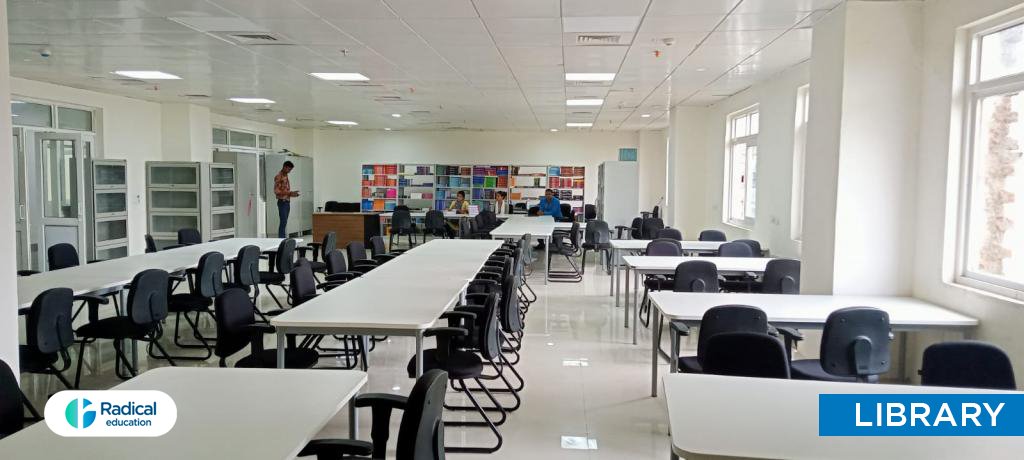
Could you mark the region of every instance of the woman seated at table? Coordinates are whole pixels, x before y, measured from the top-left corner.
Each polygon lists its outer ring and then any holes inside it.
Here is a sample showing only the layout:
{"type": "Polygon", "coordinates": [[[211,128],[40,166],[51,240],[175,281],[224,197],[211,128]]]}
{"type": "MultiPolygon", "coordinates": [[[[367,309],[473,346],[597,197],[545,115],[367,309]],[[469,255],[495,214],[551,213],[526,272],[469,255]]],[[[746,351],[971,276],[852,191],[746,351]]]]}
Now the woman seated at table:
{"type": "Polygon", "coordinates": [[[494,211],[497,217],[506,217],[511,215],[511,210],[509,205],[506,200],[507,196],[506,192],[502,191],[497,191],[496,194],[495,208],[494,211]]]}
{"type": "Polygon", "coordinates": [[[448,208],[449,211],[454,210],[458,214],[469,214],[469,203],[466,199],[466,195],[464,191],[458,191],[455,200],[451,202],[448,208]]]}

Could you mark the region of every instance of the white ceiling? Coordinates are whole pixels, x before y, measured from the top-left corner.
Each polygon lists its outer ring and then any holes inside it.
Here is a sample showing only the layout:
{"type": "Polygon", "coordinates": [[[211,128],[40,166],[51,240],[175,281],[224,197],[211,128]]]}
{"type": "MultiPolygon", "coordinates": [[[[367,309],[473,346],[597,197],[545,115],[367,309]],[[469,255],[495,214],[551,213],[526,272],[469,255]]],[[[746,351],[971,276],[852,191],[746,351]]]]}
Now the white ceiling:
{"type": "Polygon", "coordinates": [[[600,130],[660,129],[667,124],[666,110],[677,105],[706,106],[810,57],[811,24],[843,0],[7,0],[12,75],[159,102],[194,102],[221,113],[272,123],[281,117],[292,127],[322,127],[325,120],[357,120],[359,129],[447,129],[532,130],[565,129],[565,122],[591,122],[600,130]],[[271,33],[290,45],[239,46],[203,30],[271,33]],[[617,72],[611,85],[566,85],[564,72],[617,72]],[[158,70],[182,76],[183,80],[138,82],[111,74],[116,70],[158,70]],[[370,78],[369,84],[356,85],[322,81],[307,75],[311,72],[361,72],[370,78]],[[576,33],[620,36],[619,46],[576,46],[576,33]],[[605,105],[595,108],[565,107],[567,97],[605,97],[605,105]],[[228,97],[262,97],[277,101],[270,108],[232,103],[228,97]],[[51,51],[51,57],[40,57],[43,47],[51,51]]]}

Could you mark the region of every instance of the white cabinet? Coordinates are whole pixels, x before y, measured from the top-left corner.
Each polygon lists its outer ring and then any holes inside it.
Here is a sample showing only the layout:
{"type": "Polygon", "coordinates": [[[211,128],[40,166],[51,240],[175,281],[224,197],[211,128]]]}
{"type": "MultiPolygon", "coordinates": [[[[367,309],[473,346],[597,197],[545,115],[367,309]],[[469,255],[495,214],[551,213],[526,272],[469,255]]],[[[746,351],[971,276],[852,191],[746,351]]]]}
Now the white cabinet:
{"type": "Polygon", "coordinates": [[[602,163],[599,167],[598,190],[596,203],[598,219],[603,220],[613,229],[618,225],[629,226],[634,218],[639,216],[639,192],[638,163],[629,161],[611,161],[602,163]]]}
{"type": "Polygon", "coordinates": [[[87,259],[92,260],[103,260],[127,256],[128,251],[127,180],[126,160],[91,160],[88,178],[88,207],[89,223],[87,243],[87,259]]]}
{"type": "Polygon", "coordinates": [[[149,232],[160,249],[177,243],[177,230],[184,228],[201,229],[200,163],[192,162],[147,162],[147,216],[149,232]]]}
{"type": "Polygon", "coordinates": [[[236,213],[235,204],[236,186],[234,165],[229,163],[210,163],[204,165],[204,169],[202,185],[203,203],[203,233],[205,238],[212,240],[231,238],[235,236],[235,221],[236,213]]]}

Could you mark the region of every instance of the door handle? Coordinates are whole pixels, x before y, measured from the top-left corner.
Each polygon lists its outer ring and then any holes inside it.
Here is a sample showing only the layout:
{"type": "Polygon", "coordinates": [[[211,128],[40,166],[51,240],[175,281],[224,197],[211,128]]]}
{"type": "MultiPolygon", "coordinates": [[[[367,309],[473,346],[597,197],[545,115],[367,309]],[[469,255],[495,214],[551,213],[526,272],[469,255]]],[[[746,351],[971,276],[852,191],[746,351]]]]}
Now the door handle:
{"type": "Polygon", "coordinates": [[[18,218],[20,221],[24,221],[26,217],[25,216],[25,205],[21,203],[18,207],[18,218]]]}

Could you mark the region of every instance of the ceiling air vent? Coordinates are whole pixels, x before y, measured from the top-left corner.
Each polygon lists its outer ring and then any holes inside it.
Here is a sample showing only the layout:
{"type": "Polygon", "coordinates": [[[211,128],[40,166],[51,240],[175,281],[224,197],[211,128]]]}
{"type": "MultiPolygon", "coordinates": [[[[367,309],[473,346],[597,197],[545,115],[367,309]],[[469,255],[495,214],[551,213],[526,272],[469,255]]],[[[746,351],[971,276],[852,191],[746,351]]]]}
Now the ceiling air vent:
{"type": "Polygon", "coordinates": [[[239,45],[246,46],[279,45],[293,45],[284,38],[276,34],[267,32],[235,32],[211,32],[214,34],[226,40],[239,45]]]}
{"type": "Polygon", "coordinates": [[[576,36],[576,45],[587,46],[597,46],[620,45],[622,40],[622,36],[618,34],[580,34],[576,36]]]}
{"type": "Polygon", "coordinates": [[[210,98],[210,96],[205,94],[185,94],[181,96],[190,99],[206,99],[210,98]]]}

